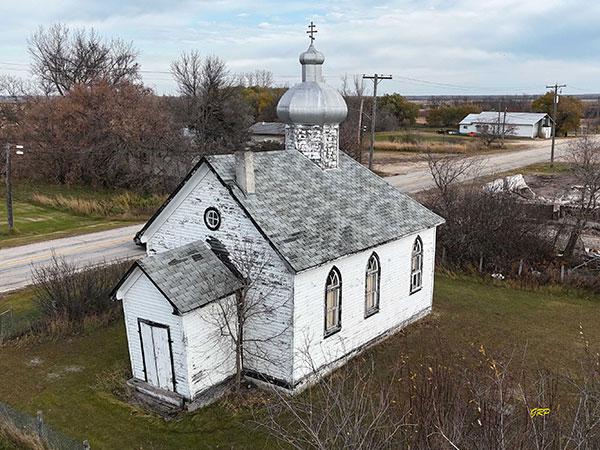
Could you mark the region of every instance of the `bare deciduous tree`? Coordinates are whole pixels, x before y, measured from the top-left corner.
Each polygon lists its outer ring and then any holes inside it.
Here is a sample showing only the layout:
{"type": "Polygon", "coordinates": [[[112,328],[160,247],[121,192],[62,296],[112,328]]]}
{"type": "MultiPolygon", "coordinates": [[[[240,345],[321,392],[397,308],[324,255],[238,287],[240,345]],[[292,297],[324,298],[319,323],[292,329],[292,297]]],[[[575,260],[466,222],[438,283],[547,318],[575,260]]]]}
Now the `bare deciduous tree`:
{"type": "Polygon", "coordinates": [[[46,29],[42,26],[28,38],[28,50],[33,59],[31,67],[32,72],[40,81],[46,93],[58,93],[63,96],[77,84],[85,84],[101,79],[113,84],[123,81],[136,81],[139,77],[139,64],[136,60],[138,53],[131,44],[118,39],[104,41],[93,28],[88,31],[84,28],[77,29],[72,32],[65,24],[57,23],[46,29]]]}
{"type": "Polygon", "coordinates": [[[571,257],[580,236],[591,216],[600,206],[600,146],[596,139],[591,137],[584,137],[570,144],[567,159],[573,169],[578,184],[579,196],[577,200],[577,211],[572,229],[564,253],[565,257],[571,257]]]}
{"type": "Polygon", "coordinates": [[[348,113],[346,119],[340,124],[339,131],[340,149],[356,160],[360,162],[362,149],[361,145],[362,127],[368,124],[367,120],[368,116],[366,112],[368,108],[367,102],[364,97],[365,85],[364,81],[360,75],[354,75],[351,82],[349,79],[348,75],[342,77],[342,84],[341,93],[345,100],[348,108],[348,113]]]}
{"type": "Polygon", "coordinates": [[[27,147],[27,160],[34,175],[61,183],[83,183],[96,186],[131,187],[138,189],[169,189],[174,181],[180,176],[174,156],[179,150],[181,140],[174,130],[175,126],[158,99],[151,90],[137,84],[122,82],[115,85],[104,81],[98,81],[87,85],[77,84],[64,96],[45,97],[31,104],[28,108],[23,127],[23,134],[27,147]]]}
{"type": "Polygon", "coordinates": [[[274,77],[272,72],[267,70],[261,69],[257,69],[253,72],[248,72],[238,75],[238,82],[241,86],[248,87],[270,88],[273,87],[274,81],[274,77]]]}
{"type": "Polygon", "coordinates": [[[443,156],[428,152],[425,156],[431,175],[443,201],[447,206],[451,201],[451,194],[460,182],[477,177],[481,168],[483,161],[475,157],[447,155],[443,156]]]}
{"type": "Polygon", "coordinates": [[[201,154],[234,152],[243,148],[248,140],[248,128],[252,121],[248,108],[241,97],[239,87],[235,85],[227,69],[225,62],[215,56],[202,58],[196,50],[189,53],[182,53],[179,59],[171,63],[171,70],[179,89],[183,106],[178,105],[181,123],[194,133],[194,144],[196,153],[201,154]]]}
{"type": "Polygon", "coordinates": [[[501,117],[499,117],[490,123],[478,125],[477,133],[477,137],[486,147],[490,147],[499,140],[503,140],[507,136],[515,135],[516,127],[514,124],[505,123],[501,117]]]}
{"type": "Polygon", "coordinates": [[[214,316],[207,318],[218,330],[219,336],[224,337],[231,342],[235,360],[236,371],[235,382],[236,390],[240,391],[244,370],[248,360],[260,361],[264,364],[275,365],[283,363],[282,359],[276,357],[265,347],[272,346],[288,330],[289,324],[283,326],[276,332],[265,332],[269,327],[265,325],[274,320],[281,320],[280,312],[284,312],[288,305],[284,303],[277,303],[272,299],[274,291],[283,283],[271,272],[272,264],[271,257],[256,244],[239,244],[229,252],[225,248],[217,239],[209,239],[209,243],[217,255],[241,281],[242,286],[238,291],[233,302],[218,301],[214,316]]]}

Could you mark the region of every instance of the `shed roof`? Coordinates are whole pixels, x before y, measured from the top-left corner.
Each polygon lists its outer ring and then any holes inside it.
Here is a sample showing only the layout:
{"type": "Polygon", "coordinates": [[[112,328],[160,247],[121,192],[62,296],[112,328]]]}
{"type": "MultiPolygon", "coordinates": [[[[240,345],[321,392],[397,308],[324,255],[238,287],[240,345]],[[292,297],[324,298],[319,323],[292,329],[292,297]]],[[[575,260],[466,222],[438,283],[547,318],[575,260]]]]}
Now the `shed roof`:
{"type": "MultiPolygon", "coordinates": [[[[542,113],[506,112],[506,116],[505,123],[513,125],[532,125],[545,118],[549,114],[542,113]]],[[[501,122],[505,121],[503,115],[504,114],[492,111],[485,111],[478,114],[469,114],[458,124],[463,125],[467,125],[475,123],[488,124],[501,122]]]]}
{"type": "MultiPolygon", "coordinates": [[[[138,260],[132,268],[139,267],[142,271],[148,277],[179,313],[186,313],[232,294],[237,290],[242,287],[242,283],[213,252],[201,240],[196,242],[138,260]]],[[[132,272],[131,269],[114,291],[119,287],[132,272]]]]}
{"type": "Polygon", "coordinates": [[[340,151],[340,165],[338,169],[324,171],[299,152],[285,150],[254,153],[256,194],[245,196],[235,183],[235,164],[233,155],[213,155],[205,157],[209,164],[230,189],[234,196],[278,252],[296,272],[363,250],[388,242],[443,223],[443,219],[414,200],[345,154],[340,151]]]}
{"type": "Polygon", "coordinates": [[[285,135],[285,124],[278,122],[258,122],[249,127],[250,132],[255,135],[285,135]]]}

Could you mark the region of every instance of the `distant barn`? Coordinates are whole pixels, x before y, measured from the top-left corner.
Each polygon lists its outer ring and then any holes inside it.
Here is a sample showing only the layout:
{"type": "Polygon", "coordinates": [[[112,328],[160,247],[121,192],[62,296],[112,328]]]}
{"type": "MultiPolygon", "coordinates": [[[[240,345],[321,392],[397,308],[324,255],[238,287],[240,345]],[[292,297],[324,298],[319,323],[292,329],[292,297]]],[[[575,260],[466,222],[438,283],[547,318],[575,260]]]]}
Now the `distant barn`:
{"type": "Polygon", "coordinates": [[[530,138],[547,138],[551,137],[552,120],[548,114],[544,113],[529,113],[513,112],[501,113],[490,111],[486,111],[477,114],[473,113],[466,116],[459,124],[459,134],[468,134],[470,133],[479,134],[484,127],[504,127],[506,134],[513,137],[530,138]]]}

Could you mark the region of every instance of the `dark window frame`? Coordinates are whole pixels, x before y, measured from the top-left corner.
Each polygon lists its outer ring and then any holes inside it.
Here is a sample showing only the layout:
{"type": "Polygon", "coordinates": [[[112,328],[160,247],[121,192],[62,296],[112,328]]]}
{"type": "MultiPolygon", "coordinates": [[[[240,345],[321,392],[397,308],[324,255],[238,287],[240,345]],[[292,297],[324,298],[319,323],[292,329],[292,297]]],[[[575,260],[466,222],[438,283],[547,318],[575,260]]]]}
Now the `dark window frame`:
{"type": "Polygon", "coordinates": [[[173,392],[177,393],[177,386],[175,368],[173,351],[172,346],[173,340],[172,342],[170,326],[168,325],[145,319],[139,317],[137,318],[138,326],[138,331],[143,365],[144,377],[144,381],[148,382],[145,356],[141,326],[142,323],[152,327],[162,328],[166,328],[168,340],[170,356],[171,368],[172,372],[173,392]]]}
{"type": "Polygon", "coordinates": [[[205,210],[204,215],[204,222],[206,226],[209,230],[215,231],[219,229],[221,225],[222,221],[222,218],[220,213],[218,209],[214,207],[209,207],[205,210]],[[209,223],[208,217],[209,213],[214,213],[212,212],[216,213],[216,216],[219,222],[215,225],[211,225],[211,223],[209,223]]]}

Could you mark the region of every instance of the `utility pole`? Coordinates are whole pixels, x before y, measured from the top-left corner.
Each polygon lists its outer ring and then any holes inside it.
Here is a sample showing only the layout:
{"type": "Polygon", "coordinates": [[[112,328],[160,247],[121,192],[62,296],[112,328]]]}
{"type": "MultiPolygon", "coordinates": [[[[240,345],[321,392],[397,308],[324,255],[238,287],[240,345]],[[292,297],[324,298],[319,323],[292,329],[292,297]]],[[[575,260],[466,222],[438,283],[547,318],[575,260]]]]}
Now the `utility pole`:
{"type": "Polygon", "coordinates": [[[359,111],[358,124],[358,135],[357,137],[359,146],[361,143],[362,145],[362,119],[364,102],[364,98],[361,98],[359,111]]]}
{"type": "Polygon", "coordinates": [[[10,145],[8,142],[5,146],[6,158],[6,166],[5,168],[6,172],[5,176],[6,182],[6,194],[7,216],[8,227],[11,231],[14,227],[13,218],[12,197],[11,186],[11,170],[10,145]]]}
{"type": "Polygon", "coordinates": [[[374,86],[373,93],[371,125],[370,151],[369,158],[369,169],[372,169],[373,156],[374,152],[374,141],[375,129],[376,111],[377,89],[378,84],[381,80],[392,79],[392,75],[379,75],[376,73],[372,76],[368,76],[363,74],[362,79],[369,79],[373,80],[374,86]]]}
{"type": "Polygon", "coordinates": [[[501,147],[504,148],[505,130],[506,120],[507,108],[505,107],[504,111],[502,127],[502,140],[501,147]]]}
{"type": "Polygon", "coordinates": [[[566,85],[558,85],[556,82],[555,85],[546,86],[546,88],[554,88],[553,111],[552,135],[551,156],[550,167],[553,167],[554,161],[555,146],[556,124],[557,109],[558,97],[558,88],[566,87],[566,85]]]}

